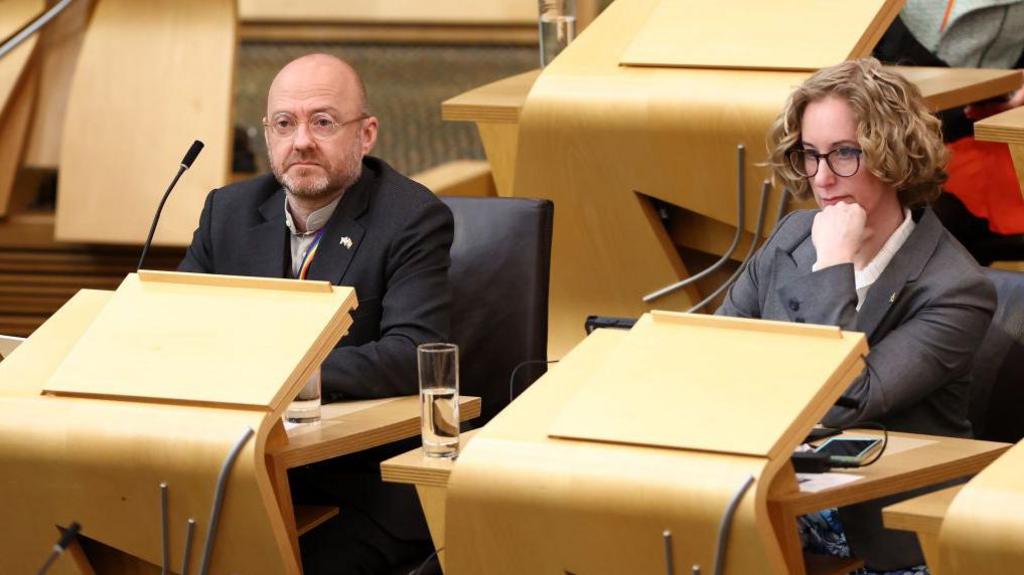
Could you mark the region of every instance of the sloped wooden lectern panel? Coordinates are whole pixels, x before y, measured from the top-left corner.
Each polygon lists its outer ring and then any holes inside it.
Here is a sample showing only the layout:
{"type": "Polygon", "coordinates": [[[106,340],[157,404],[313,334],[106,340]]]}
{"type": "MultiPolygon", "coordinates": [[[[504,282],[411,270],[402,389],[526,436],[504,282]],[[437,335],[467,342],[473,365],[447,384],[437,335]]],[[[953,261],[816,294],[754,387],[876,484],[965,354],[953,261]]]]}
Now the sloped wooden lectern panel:
{"type": "Polygon", "coordinates": [[[710,6],[703,0],[661,0],[622,57],[621,63],[626,65],[789,70],[814,70],[839,63],[843,60],[868,56],[902,6],[903,0],[860,0],[849,2],[830,0],[731,0],[710,6]]]}
{"type": "Polygon", "coordinates": [[[351,321],[346,311],[356,303],[353,288],[333,288],[326,282],[320,282],[142,271],[128,276],[46,385],[46,392],[72,395],[158,399],[189,402],[257,406],[270,410],[281,403],[294,386],[301,383],[344,334],[351,321]]]}

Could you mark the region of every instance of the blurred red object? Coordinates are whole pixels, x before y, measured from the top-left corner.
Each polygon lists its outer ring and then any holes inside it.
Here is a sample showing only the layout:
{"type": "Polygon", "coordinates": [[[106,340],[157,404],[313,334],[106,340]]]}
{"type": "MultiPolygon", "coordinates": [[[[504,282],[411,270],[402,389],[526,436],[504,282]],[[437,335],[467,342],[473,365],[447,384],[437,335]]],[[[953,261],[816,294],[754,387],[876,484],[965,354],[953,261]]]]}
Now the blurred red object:
{"type": "Polygon", "coordinates": [[[946,145],[952,154],[947,169],[949,176],[944,188],[958,198],[973,215],[988,220],[989,230],[1002,235],[1013,235],[1024,234],[1024,199],[1021,194],[1020,183],[1007,145],[1003,143],[978,141],[973,137],[965,137],[946,145]]]}

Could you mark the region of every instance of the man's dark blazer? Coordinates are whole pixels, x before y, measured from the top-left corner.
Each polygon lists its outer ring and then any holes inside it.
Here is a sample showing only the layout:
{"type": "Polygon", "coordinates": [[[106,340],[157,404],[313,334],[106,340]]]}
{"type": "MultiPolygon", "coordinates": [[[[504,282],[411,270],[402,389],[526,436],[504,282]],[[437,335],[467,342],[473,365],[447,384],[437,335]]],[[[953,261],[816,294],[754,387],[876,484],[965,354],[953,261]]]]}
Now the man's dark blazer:
{"type": "MultiPolygon", "coordinates": [[[[365,156],[361,178],[346,191],[330,219],[306,277],[355,288],[359,304],[348,332],[321,366],[324,399],[369,398],[417,394],[416,346],[422,343],[448,341],[451,292],[448,275],[454,226],[450,210],[428,189],[398,173],[382,160],[365,156]]],[[[194,236],[179,271],[267,277],[291,277],[290,237],[285,221],[285,193],[273,175],[264,175],[212,191],[207,198],[194,236]]],[[[416,495],[408,485],[381,484],[378,461],[411,448],[409,441],[293,471],[291,475],[296,502],[356,506],[394,536],[404,540],[425,539],[428,535],[416,495]]]]}
{"type": "MultiPolygon", "coordinates": [[[[783,219],[731,289],[717,314],[828,325],[865,333],[870,347],[865,369],[851,384],[844,394],[858,404],[856,409],[833,407],[822,421],[829,426],[851,426],[861,422],[878,422],[892,430],[970,438],[972,428],[967,418],[972,358],[994,314],[996,299],[995,289],[966,250],[949,234],[929,208],[914,212],[915,228],[868,291],[858,312],[853,264],[838,265],[811,272],[817,257],[810,233],[816,211],[796,211],[783,219]]],[[[882,530],[880,509],[895,498],[841,508],[840,513],[852,550],[873,569],[886,570],[914,566],[923,562],[913,533],[882,530]]]]}
{"type": "MultiPolygon", "coordinates": [[[[350,330],[321,366],[325,402],[346,398],[371,398],[415,394],[418,390],[415,349],[418,343],[448,341],[451,290],[448,282],[449,252],[453,239],[453,220],[450,210],[425,187],[405,177],[377,158],[365,157],[361,177],[344,194],[329,222],[306,277],[356,288],[358,303],[350,330]]],[[[285,223],[285,193],[273,175],[264,175],[212,191],[206,199],[194,236],[179,271],[270,277],[290,277],[291,266],[289,231],[285,223]]]]}

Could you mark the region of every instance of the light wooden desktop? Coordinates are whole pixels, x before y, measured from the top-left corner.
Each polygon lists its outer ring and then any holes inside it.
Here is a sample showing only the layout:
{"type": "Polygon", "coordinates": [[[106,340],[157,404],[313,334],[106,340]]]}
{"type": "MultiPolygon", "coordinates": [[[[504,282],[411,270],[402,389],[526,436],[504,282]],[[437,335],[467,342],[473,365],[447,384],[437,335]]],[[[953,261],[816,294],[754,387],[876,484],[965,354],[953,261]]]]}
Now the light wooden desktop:
{"type": "Polygon", "coordinates": [[[924,554],[926,563],[934,574],[938,573],[936,567],[938,559],[938,538],[943,519],[953,500],[964,486],[958,485],[906,500],[883,509],[883,519],[885,526],[889,528],[915,532],[924,554]]]}
{"type": "MultiPolygon", "coordinates": [[[[331,507],[292,506],[287,470],[362,451],[420,435],[419,396],[404,396],[384,399],[349,401],[322,405],[322,421],[318,424],[292,426],[287,430],[280,422],[271,433],[266,452],[268,467],[280,507],[294,548],[298,551],[298,537],[337,514],[339,509],[331,507]]],[[[460,420],[466,421],[479,417],[481,406],[480,398],[463,396],[460,400],[460,420]]]]}
{"type": "MultiPolygon", "coordinates": [[[[649,308],[640,298],[654,289],[686,277],[707,265],[691,252],[721,255],[731,243],[735,230],[735,144],[746,143],[746,227],[733,258],[742,258],[752,238],[761,177],[765,134],[771,118],[780,109],[785,96],[808,72],[720,71],[610,65],[595,72],[595,61],[614,59],[625,34],[618,22],[605,29],[601,25],[609,10],[578,41],[581,52],[572,57],[573,45],[552,66],[503,79],[453,97],[442,104],[443,119],[476,123],[499,195],[551,198],[558,205],[551,281],[550,354],[559,356],[579,341],[584,315],[600,308],[610,315],[636,316],[649,308]],[[646,198],[655,198],[674,206],[670,238],[646,198]],[[741,98],[747,82],[758,85],[757,97],[741,98]],[[714,102],[737,100],[729,113],[720,113],[714,102]],[[582,254],[604,253],[599,262],[582,254]],[[627,267],[637,273],[620,274],[627,267]]],[[[1020,88],[1022,75],[1012,70],[893,68],[917,85],[933,109],[951,108],[1020,88]]],[[[687,309],[718,284],[710,280],[656,302],[659,309],[687,309]]],[[[774,213],[778,193],[769,195],[767,213],[774,213]]]]}
{"type": "MultiPolygon", "coordinates": [[[[790,573],[844,573],[857,567],[859,562],[803,555],[796,529],[796,518],[800,515],[826,508],[847,505],[971,475],[978,472],[1009,448],[1008,444],[893,432],[886,452],[874,465],[860,469],[839,471],[860,477],[855,481],[812,493],[800,490],[793,472],[782,471],[769,491],[768,504],[774,530],[782,545],[790,573]]],[[[458,462],[426,458],[416,449],[381,463],[382,478],[387,481],[416,485],[437,548],[444,547],[445,491],[449,475],[458,462]]],[[[595,358],[607,354],[616,344],[622,334],[609,331],[602,339],[592,341],[587,354],[595,358]]],[[[875,430],[857,430],[849,432],[859,435],[878,435],[875,430]]],[[[462,440],[462,449],[470,445],[473,435],[465,434],[462,440]]]]}
{"type": "MultiPolygon", "coordinates": [[[[1018,107],[979,121],[975,123],[975,138],[984,141],[1002,142],[1007,143],[1019,181],[1024,183],[1024,107],[1018,107]]],[[[1024,185],[1021,192],[1024,193],[1024,185]]]]}
{"type": "MultiPolygon", "coordinates": [[[[256,467],[266,466],[259,476],[269,477],[271,509],[280,510],[288,543],[280,548],[283,553],[297,554],[297,533],[315,526],[338,511],[329,509],[300,509],[293,512],[287,478],[287,469],[360,451],[419,434],[419,399],[415,396],[327,404],[323,408],[323,421],[317,425],[298,426],[287,431],[279,418],[268,426],[268,436],[256,467]]],[[[45,324],[2,365],[4,385],[0,386],[0,399],[9,403],[30,402],[38,396],[64,358],[72,351],[100,313],[111,305],[112,292],[83,290],[45,324]]],[[[86,534],[100,542],[118,541],[132,533],[149,533],[134,522],[82,521],[88,530],[86,534]]],[[[139,436],[152,422],[182,409],[157,402],[123,424],[125,435],[139,436]]],[[[131,558],[116,551],[109,557],[86,557],[76,548],[70,555],[81,569],[88,565],[129,565],[144,570],[154,562],[150,554],[124,563],[131,558]]],[[[217,444],[208,441],[213,447],[200,446],[184,450],[188,467],[200,468],[209,457],[218,467],[224,454],[217,444]]],[[[188,421],[189,431],[199,429],[211,434],[210,414],[221,410],[203,410],[188,421]]],[[[471,419],[480,414],[480,399],[464,396],[460,402],[462,420],[471,419]]],[[[168,451],[151,450],[140,455],[140,468],[146,468],[151,458],[168,459],[168,451]]],[[[176,482],[172,497],[177,504],[185,500],[190,479],[176,482]]],[[[242,509],[249,523],[267,521],[256,508],[242,509]]],[[[57,503],[72,509],[82,500],[76,491],[57,503]]],[[[54,406],[97,404],[91,399],[62,401],[53,399],[54,406]]],[[[228,541],[224,544],[230,554],[246,553],[239,541],[228,541]]],[[[237,417],[245,421],[262,416],[260,410],[247,410],[237,417]]],[[[188,443],[176,434],[161,433],[155,434],[172,442],[188,443]]],[[[236,499],[253,488],[242,480],[237,486],[236,499]]],[[[111,401],[101,404],[115,410],[131,403],[111,401]]],[[[106,440],[114,438],[113,425],[108,422],[106,440]]],[[[100,443],[88,447],[101,453],[107,448],[100,443]]],[[[256,557],[273,553],[274,549],[261,549],[256,557]]],[[[230,426],[233,442],[235,428],[230,426]]]]}
{"type": "Polygon", "coordinates": [[[1024,465],[1024,442],[1019,442],[1011,447],[994,462],[964,484],[904,501],[883,510],[883,519],[888,527],[916,532],[929,566],[936,575],[965,575],[1014,571],[1024,558],[1021,542],[1024,537],[1024,524],[1020,512],[1023,498],[1020,479],[1024,465]]]}
{"type": "MultiPolygon", "coordinates": [[[[449,121],[469,121],[477,124],[491,166],[500,196],[512,196],[517,141],[516,130],[520,113],[541,70],[532,70],[493,82],[473,89],[442,102],[442,119],[449,121]]],[[[932,110],[945,110],[1005,94],[1021,88],[1022,75],[1016,70],[916,67],[895,66],[890,68],[917,85],[932,110]]],[[[1014,113],[1006,113],[978,123],[978,138],[987,140],[1024,143],[1024,109],[1014,113]]]]}

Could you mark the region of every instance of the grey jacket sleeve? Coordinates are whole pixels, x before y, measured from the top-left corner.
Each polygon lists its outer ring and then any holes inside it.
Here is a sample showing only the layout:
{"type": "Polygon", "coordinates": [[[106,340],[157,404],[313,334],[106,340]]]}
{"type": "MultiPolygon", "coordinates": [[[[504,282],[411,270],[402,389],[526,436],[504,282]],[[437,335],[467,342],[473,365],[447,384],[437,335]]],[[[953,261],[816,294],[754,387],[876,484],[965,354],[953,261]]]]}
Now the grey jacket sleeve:
{"type": "Polygon", "coordinates": [[[968,373],[978,344],[984,336],[992,317],[995,299],[994,287],[982,277],[973,276],[943,290],[874,345],[866,358],[866,368],[851,384],[844,395],[858,402],[859,409],[833,407],[822,420],[828,426],[847,426],[860,422],[875,421],[913,406],[951,381],[968,373]]]}

